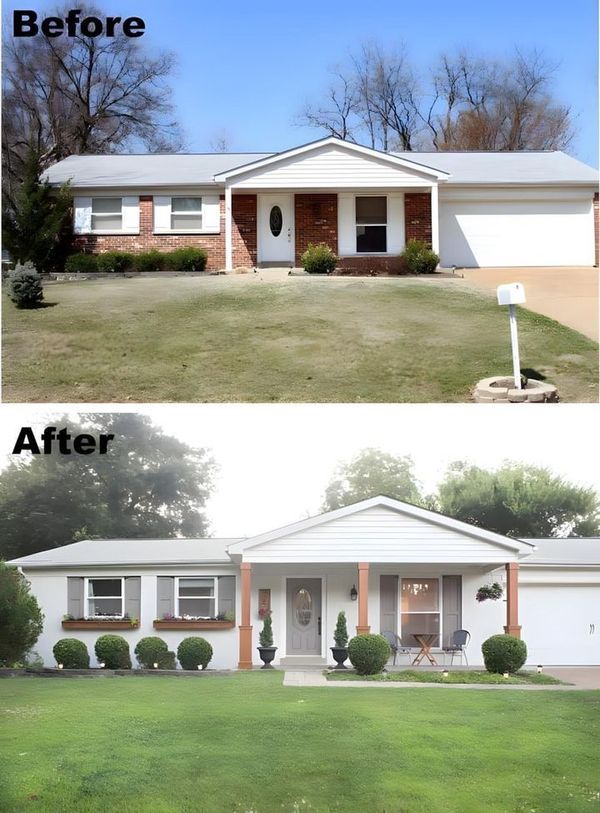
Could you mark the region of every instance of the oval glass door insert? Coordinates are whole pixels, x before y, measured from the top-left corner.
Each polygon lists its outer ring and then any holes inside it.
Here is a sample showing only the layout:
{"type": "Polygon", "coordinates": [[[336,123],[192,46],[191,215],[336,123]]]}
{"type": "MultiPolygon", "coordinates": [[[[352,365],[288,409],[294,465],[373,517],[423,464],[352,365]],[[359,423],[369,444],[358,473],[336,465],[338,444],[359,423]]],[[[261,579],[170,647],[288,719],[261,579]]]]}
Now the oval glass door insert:
{"type": "Polygon", "coordinates": [[[300,588],[297,592],[294,601],[294,610],[297,622],[301,626],[307,626],[310,624],[312,615],[312,598],[309,591],[304,588],[300,588]]]}
{"type": "Polygon", "coordinates": [[[282,231],[283,221],[282,212],[279,206],[276,205],[272,207],[270,214],[269,223],[271,232],[274,237],[278,237],[282,231]]]}

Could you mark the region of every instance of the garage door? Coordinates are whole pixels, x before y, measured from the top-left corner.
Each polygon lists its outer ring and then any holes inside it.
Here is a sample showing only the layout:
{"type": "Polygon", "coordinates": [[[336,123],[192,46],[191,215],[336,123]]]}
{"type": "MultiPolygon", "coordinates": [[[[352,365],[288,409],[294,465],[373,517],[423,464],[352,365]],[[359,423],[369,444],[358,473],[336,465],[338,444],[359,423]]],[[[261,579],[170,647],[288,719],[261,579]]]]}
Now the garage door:
{"type": "Polygon", "coordinates": [[[600,585],[543,585],[521,584],[519,590],[519,611],[523,638],[528,645],[528,664],[565,665],[600,665],[600,585]]]}
{"type": "Polygon", "coordinates": [[[482,201],[478,202],[451,200],[440,201],[440,244],[441,262],[443,266],[473,267],[594,265],[594,233],[592,200],[588,199],[561,201],[537,200],[521,201],[482,201]]]}

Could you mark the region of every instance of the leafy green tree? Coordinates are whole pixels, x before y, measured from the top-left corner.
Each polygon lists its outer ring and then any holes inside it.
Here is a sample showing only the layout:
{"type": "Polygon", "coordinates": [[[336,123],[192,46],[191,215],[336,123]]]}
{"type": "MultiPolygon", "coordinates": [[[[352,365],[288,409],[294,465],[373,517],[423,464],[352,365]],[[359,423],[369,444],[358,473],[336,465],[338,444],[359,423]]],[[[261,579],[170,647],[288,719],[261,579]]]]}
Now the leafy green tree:
{"type": "Polygon", "coordinates": [[[450,467],[438,488],[437,507],[442,513],[483,528],[513,537],[532,538],[571,536],[591,536],[600,534],[600,499],[594,489],[573,484],[543,468],[508,462],[493,472],[458,461],[450,467]]]}
{"type": "Polygon", "coordinates": [[[42,631],[44,617],[35,598],[29,591],[29,583],[21,573],[16,568],[7,566],[5,562],[0,561],[0,665],[6,666],[21,661],[28,652],[36,643],[42,631]]]}
{"type": "Polygon", "coordinates": [[[11,462],[0,474],[0,554],[8,559],[63,545],[84,538],[166,538],[174,536],[201,536],[206,534],[208,523],[203,509],[212,490],[216,464],[207,449],[195,449],[156,428],[146,416],[128,413],[104,413],[80,415],[80,424],[60,417],[48,422],[58,427],[68,426],[72,436],[82,432],[115,434],[105,455],[29,455],[11,462]]]}
{"type": "Polygon", "coordinates": [[[31,147],[27,155],[24,168],[24,178],[12,202],[5,197],[3,212],[2,234],[4,247],[8,250],[13,260],[24,262],[31,261],[38,271],[48,271],[60,266],[66,252],[67,230],[70,220],[71,202],[67,184],[57,190],[52,188],[49,183],[40,179],[42,171],[39,154],[31,147]]]}
{"type": "Polygon", "coordinates": [[[330,511],[378,495],[383,495],[403,501],[416,504],[421,503],[422,499],[419,485],[413,473],[413,462],[410,457],[393,455],[374,448],[367,448],[358,453],[354,458],[341,464],[326,489],[323,510],[330,511]]]}

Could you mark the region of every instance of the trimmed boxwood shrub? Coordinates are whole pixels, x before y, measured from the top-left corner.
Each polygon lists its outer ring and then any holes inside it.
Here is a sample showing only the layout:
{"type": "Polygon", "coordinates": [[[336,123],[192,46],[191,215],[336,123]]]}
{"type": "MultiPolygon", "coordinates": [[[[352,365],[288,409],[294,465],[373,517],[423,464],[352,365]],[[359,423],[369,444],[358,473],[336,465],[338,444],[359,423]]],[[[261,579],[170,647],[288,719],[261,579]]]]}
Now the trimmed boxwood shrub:
{"type": "Polygon", "coordinates": [[[65,271],[69,273],[92,273],[98,271],[97,258],[95,255],[84,253],[77,253],[69,256],[65,262],[65,271]]]}
{"type": "Polygon", "coordinates": [[[160,653],[157,660],[159,669],[174,670],[176,669],[176,659],[175,652],[171,651],[166,651],[160,653]]]}
{"type": "Polygon", "coordinates": [[[348,656],[357,673],[361,675],[368,675],[380,673],[389,659],[391,650],[387,641],[382,635],[376,634],[362,634],[356,636],[350,640],[348,647],[348,656]]]}
{"type": "Polygon", "coordinates": [[[523,666],[527,658],[527,648],[525,642],[514,636],[503,634],[497,634],[487,639],[482,645],[482,650],[485,667],[488,672],[500,674],[506,672],[513,674],[519,671],[523,666]]]}
{"type": "Polygon", "coordinates": [[[134,262],[134,255],[126,252],[110,251],[97,255],[97,270],[106,273],[122,273],[133,268],[134,262]]]}
{"type": "Polygon", "coordinates": [[[161,272],[165,270],[166,260],[167,254],[156,250],[150,250],[152,251],[145,252],[135,255],[134,260],[134,269],[139,272],[161,272]]]}
{"type": "Polygon", "coordinates": [[[19,309],[30,309],[37,308],[43,300],[44,296],[41,278],[33,264],[29,261],[24,264],[17,264],[14,270],[10,272],[8,280],[8,293],[10,298],[19,309]]]}
{"type": "Polygon", "coordinates": [[[213,649],[209,642],[200,637],[188,637],[181,641],[177,649],[177,657],[181,665],[184,670],[196,670],[200,664],[204,670],[211,660],[213,653],[213,649]]]}
{"type": "Polygon", "coordinates": [[[168,652],[168,647],[166,643],[162,638],[155,636],[148,636],[139,640],[135,647],[134,652],[140,665],[145,668],[151,669],[156,662],[160,663],[160,656],[168,652]]]}
{"type": "Polygon", "coordinates": [[[167,270],[175,272],[204,272],[206,268],[208,258],[208,254],[204,249],[193,247],[182,247],[165,255],[165,265],[167,270]]]}
{"type": "Polygon", "coordinates": [[[65,638],[57,641],[53,648],[53,653],[57,664],[62,664],[65,669],[85,669],[89,668],[89,655],[86,644],[80,640],[73,638],[65,638]]]}
{"type": "Polygon", "coordinates": [[[306,272],[312,274],[329,274],[333,272],[339,259],[329,246],[323,243],[315,244],[309,243],[307,248],[301,257],[301,264],[306,272]]]}
{"type": "Polygon", "coordinates": [[[400,256],[406,269],[409,273],[420,274],[433,273],[436,269],[439,263],[439,256],[429,248],[429,246],[423,241],[415,239],[409,239],[403,252],[400,256]]]}
{"type": "Polygon", "coordinates": [[[121,636],[112,634],[106,634],[97,639],[95,645],[95,651],[98,662],[104,663],[106,669],[131,669],[131,661],[128,641],[121,636]]]}

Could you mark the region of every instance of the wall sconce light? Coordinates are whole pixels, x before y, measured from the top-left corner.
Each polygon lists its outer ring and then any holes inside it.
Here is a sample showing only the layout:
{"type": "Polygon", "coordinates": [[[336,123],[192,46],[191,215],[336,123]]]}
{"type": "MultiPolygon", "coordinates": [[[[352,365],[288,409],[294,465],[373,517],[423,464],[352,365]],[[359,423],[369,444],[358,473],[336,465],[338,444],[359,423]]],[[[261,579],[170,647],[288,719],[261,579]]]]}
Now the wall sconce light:
{"type": "Polygon", "coordinates": [[[542,673],[543,667],[542,665],[537,665],[537,673],[542,673]]]}
{"type": "Polygon", "coordinates": [[[354,583],[350,591],[350,597],[351,601],[356,601],[358,596],[358,592],[354,583]]]}

